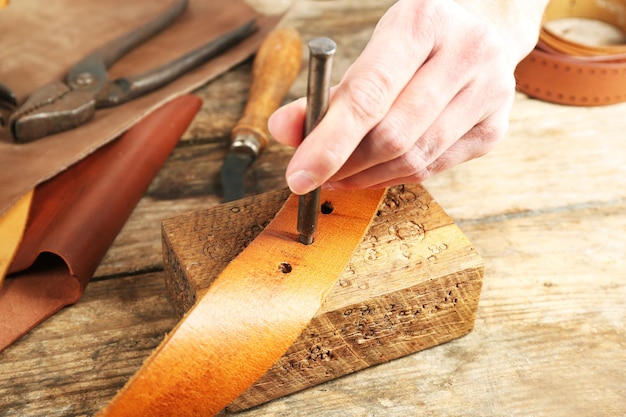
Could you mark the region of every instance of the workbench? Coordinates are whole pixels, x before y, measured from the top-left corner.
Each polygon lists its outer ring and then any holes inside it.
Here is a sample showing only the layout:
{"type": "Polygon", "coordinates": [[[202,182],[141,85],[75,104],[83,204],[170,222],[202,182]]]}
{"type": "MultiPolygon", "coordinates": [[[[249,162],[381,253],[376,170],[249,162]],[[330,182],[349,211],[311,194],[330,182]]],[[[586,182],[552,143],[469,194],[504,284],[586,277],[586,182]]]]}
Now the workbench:
{"type": "MultiPolygon", "coordinates": [[[[485,277],[474,330],[460,339],[346,376],[237,414],[245,416],[626,416],[626,126],[626,103],[603,107],[566,107],[533,100],[517,94],[507,136],[490,154],[429,179],[423,184],[461,229],[484,259],[485,277]]],[[[53,316],[0,355],[0,416],[89,416],[103,407],[134,373],[179,319],[166,299],[161,242],[162,219],[220,204],[219,169],[227,150],[229,133],[245,106],[252,60],[247,61],[195,92],[204,100],[202,109],[116,239],[79,302],[53,316]]],[[[289,13],[286,20],[300,31],[305,41],[316,36],[330,36],[339,44],[332,75],[335,83],[365,45],[377,21],[393,0],[302,0],[289,13]]],[[[293,151],[274,142],[247,172],[248,195],[285,188],[284,170],[293,151]]],[[[306,71],[301,72],[287,99],[306,95],[306,71]]],[[[250,1],[261,8],[280,8],[286,1],[250,1]]]]}

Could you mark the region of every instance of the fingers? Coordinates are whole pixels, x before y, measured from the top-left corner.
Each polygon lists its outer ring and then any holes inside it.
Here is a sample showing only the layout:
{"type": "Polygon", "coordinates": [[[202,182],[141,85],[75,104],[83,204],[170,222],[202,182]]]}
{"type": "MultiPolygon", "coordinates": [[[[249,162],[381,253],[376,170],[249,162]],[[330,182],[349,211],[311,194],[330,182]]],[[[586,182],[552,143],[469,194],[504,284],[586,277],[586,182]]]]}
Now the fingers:
{"type": "Polygon", "coordinates": [[[383,120],[370,131],[340,170],[330,180],[338,181],[385,162],[393,160],[404,154],[415,145],[420,137],[424,154],[424,162],[429,163],[478,122],[478,117],[468,118],[461,107],[457,112],[452,106],[452,117],[460,117],[453,123],[447,124],[443,121],[436,122],[442,112],[450,112],[449,107],[457,94],[468,82],[459,72],[457,67],[443,64],[447,57],[440,55],[429,60],[422,66],[402,92],[383,120]],[[429,137],[436,137],[435,143],[429,143],[429,137]],[[424,135],[430,127],[430,135],[424,135]],[[443,132],[432,132],[443,128],[443,132]]]}
{"type": "MultiPolygon", "coordinates": [[[[342,81],[335,90],[326,115],[306,139],[301,142],[287,169],[287,182],[294,193],[303,194],[321,185],[340,169],[360,143],[363,137],[384,118],[398,96],[411,79],[419,66],[424,62],[431,48],[426,43],[429,39],[414,39],[416,32],[412,18],[407,18],[406,9],[411,2],[397,2],[379,23],[369,43],[361,55],[347,71],[342,81]],[[426,45],[418,49],[414,45],[426,45]]],[[[296,105],[278,111],[271,121],[270,129],[279,142],[296,144],[303,133],[295,132],[302,124],[295,119],[302,118],[302,107],[296,105]]],[[[431,31],[419,31],[422,37],[431,31]]]]}
{"type": "Polygon", "coordinates": [[[503,50],[506,46],[493,30],[453,2],[414,0],[396,2],[379,22],[369,43],[361,55],[348,70],[339,85],[332,90],[328,112],[307,138],[303,138],[305,102],[301,100],[281,108],[270,119],[269,128],[276,139],[285,144],[298,147],[287,169],[287,181],[293,193],[304,194],[327,182],[335,188],[366,188],[406,182],[419,182],[431,175],[483,154],[505,133],[514,94],[513,72],[503,50]]]}
{"type": "Polygon", "coordinates": [[[501,44],[485,37],[485,32],[470,31],[474,22],[458,20],[458,36],[463,35],[463,40],[448,43],[428,59],[401,93],[384,119],[369,132],[344,165],[329,181],[336,182],[399,157],[417,145],[403,160],[412,159],[410,165],[419,171],[417,159],[422,159],[424,167],[429,165],[456,141],[496,110],[498,106],[512,98],[514,87],[511,71],[500,54],[501,44]],[[421,149],[421,155],[415,155],[421,149]]]}
{"type": "Polygon", "coordinates": [[[420,182],[429,176],[481,155],[493,147],[493,143],[503,136],[508,127],[508,119],[514,96],[514,79],[506,61],[500,53],[501,43],[484,40],[484,35],[478,32],[465,37],[467,43],[459,49],[452,45],[429,59],[419,70],[381,123],[372,129],[341,169],[329,180],[333,188],[365,188],[405,181],[420,182]],[[468,49],[468,44],[478,46],[468,49]]]}
{"type": "Polygon", "coordinates": [[[306,109],[306,99],[302,98],[285,105],[280,108],[271,115],[268,121],[268,128],[274,138],[280,143],[290,146],[297,147],[302,141],[303,137],[306,109]]]}
{"type": "Polygon", "coordinates": [[[374,166],[342,180],[328,183],[332,189],[354,189],[377,188],[410,183],[419,183],[431,176],[444,171],[456,165],[484,155],[492,149],[508,128],[508,116],[512,102],[511,98],[509,106],[504,106],[490,117],[474,126],[464,134],[459,134],[451,122],[463,112],[464,104],[455,104],[456,111],[450,111],[437,122],[440,128],[429,130],[420,141],[408,151],[395,159],[374,166]]]}

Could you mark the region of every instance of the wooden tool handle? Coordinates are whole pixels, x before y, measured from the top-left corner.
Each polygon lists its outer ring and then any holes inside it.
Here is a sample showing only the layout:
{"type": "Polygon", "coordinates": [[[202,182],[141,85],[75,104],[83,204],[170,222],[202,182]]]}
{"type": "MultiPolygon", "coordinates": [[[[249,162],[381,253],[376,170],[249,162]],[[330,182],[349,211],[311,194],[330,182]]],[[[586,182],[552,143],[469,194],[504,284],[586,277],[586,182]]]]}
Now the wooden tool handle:
{"type": "Polygon", "coordinates": [[[300,70],[302,58],[302,43],[299,33],[291,27],[286,27],[273,30],[262,43],[257,53],[253,64],[252,75],[252,81],[248,100],[242,117],[237,123],[232,132],[231,138],[234,141],[243,135],[253,135],[259,143],[260,152],[268,145],[270,135],[267,126],[268,118],[281,104],[300,70]]]}

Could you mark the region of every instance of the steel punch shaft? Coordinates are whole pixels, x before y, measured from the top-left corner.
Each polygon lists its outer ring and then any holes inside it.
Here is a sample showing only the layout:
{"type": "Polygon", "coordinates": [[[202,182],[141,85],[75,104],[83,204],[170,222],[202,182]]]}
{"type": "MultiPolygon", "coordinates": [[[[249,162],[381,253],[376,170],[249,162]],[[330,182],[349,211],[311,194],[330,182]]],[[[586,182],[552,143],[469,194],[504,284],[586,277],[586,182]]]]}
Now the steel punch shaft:
{"type": "MultiPolygon", "coordinates": [[[[304,141],[324,116],[328,108],[330,89],[332,62],[332,58],[336,50],[336,45],[334,41],[325,37],[311,39],[308,45],[310,54],[309,61],[307,96],[307,105],[304,132],[304,141]]],[[[297,228],[299,235],[299,240],[302,244],[309,245],[313,243],[318,221],[318,216],[320,209],[320,187],[308,193],[300,196],[299,200],[297,228]]]]}

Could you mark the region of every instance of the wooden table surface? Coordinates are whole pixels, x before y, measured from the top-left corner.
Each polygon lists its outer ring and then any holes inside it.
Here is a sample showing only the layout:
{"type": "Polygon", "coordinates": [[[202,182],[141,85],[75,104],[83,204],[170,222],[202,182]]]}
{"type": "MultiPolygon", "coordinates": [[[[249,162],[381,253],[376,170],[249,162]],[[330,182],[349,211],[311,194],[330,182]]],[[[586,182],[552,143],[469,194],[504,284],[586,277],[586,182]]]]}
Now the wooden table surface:
{"type": "MultiPolygon", "coordinates": [[[[475,330],[463,338],[311,388],[239,414],[254,416],[626,416],[626,116],[626,104],[595,108],[563,107],[533,100],[517,95],[508,135],[491,154],[430,179],[424,184],[475,245],[487,264],[475,330]]],[[[204,101],[203,108],[144,197],[101,264],[81,301],[52,317],[0,355],[0,416],[89,416],[104,406],[178,321],[165,296],[160,229],[161,219],[219,204],[218,172],[227,148],[229,132],[244,107],[252,62],[247,61],[196,92],[204,101]]],[[[330,36],[339,43],[333,77],[336,82],[366,43],[376,22],[393,0],[302,0],[290,11],[287,21],[299,29],[305,41],[315,36],[330,36]]],[[[251,195],[285,187],[284,170],[292,151],[274,143],[248,172],[248,190],[251,195]]],[[[292,88],[289,99],[305,95],[306,77],[304,70],[292,88]]],[[[253,1],[256,6],[280,8],[282,1],[253,1]]]]}

